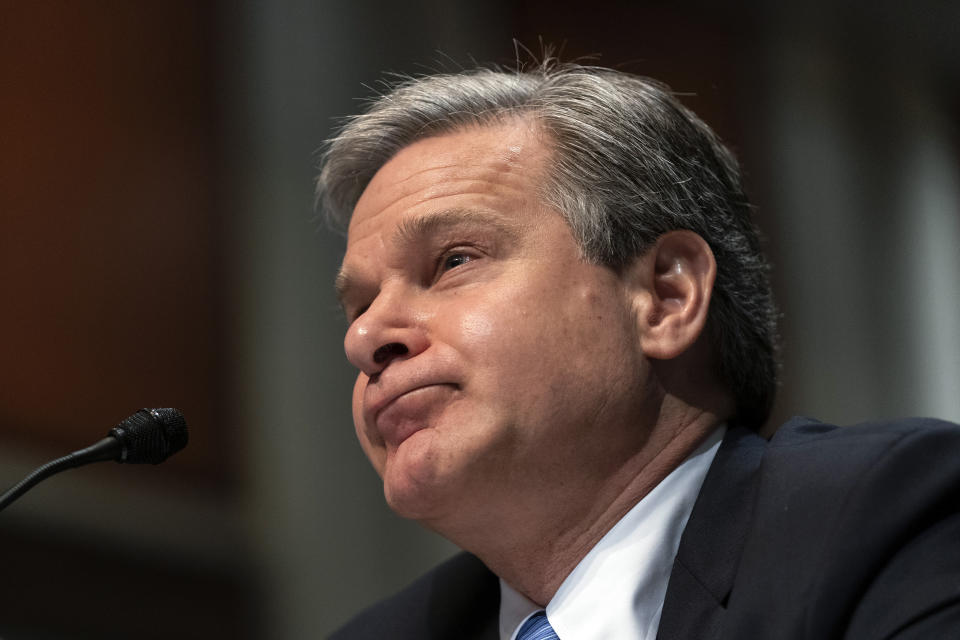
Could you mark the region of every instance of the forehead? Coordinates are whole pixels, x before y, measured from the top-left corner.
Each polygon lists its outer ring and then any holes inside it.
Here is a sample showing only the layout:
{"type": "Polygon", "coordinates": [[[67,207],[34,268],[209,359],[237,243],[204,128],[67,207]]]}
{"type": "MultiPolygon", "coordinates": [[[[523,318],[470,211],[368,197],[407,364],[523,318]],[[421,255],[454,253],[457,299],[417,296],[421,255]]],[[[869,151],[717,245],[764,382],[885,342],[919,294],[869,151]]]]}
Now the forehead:
{"type": "Polygon", "coordinates": [[[469,203],[473,207],[509,211],[517,202],[537,198],[543,175],[547,153],[539,131],[527,120],[518,118],[508,122],[474,127],[420,140],[402,149],[375,174],[357,202],[348,228],[348,248],[357,238],[366,236],[371,229],[390,222],[399,223],[401,218],[426,213],[432,210],[460,208],[469,203]]]}

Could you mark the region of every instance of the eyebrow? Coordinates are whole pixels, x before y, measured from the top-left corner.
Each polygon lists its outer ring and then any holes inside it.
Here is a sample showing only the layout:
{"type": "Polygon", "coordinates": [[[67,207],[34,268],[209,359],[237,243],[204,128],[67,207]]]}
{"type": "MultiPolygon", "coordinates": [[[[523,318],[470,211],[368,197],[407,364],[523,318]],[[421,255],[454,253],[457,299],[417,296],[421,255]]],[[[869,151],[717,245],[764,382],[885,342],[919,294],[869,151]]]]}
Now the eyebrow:
{"type": "MultiPolygon", "coordinates": [[[[469,227],[491,229],[513,241],[519,240],[521,225],[506,220],[500,215],[484,210],[457,208],[441,210],[404,219],[393,232],[392,239],[394,245],[411,246],[420,243],[426,238],[439,232],[457,228],[469,227]]],[[[344,265],[339,271],[335,279],[334,287],[341,309],[345,309],[344,303],[350,289],[353,288],[355,279],[350,269],[344,265]]]]}
{"type": "Polygon", "coordinates": [[[457,208],[442,210],[405,219],[398,226],[394,233],[393,239],[396,244],[416,244],[425,238],[438,232],[459,227],[476,227],[486,229],[492,229],[512,239],[516,239],[519,235],[519,230],[516,224],[512,224],[499,215],[488,211],[470,209],[457,208]]]}

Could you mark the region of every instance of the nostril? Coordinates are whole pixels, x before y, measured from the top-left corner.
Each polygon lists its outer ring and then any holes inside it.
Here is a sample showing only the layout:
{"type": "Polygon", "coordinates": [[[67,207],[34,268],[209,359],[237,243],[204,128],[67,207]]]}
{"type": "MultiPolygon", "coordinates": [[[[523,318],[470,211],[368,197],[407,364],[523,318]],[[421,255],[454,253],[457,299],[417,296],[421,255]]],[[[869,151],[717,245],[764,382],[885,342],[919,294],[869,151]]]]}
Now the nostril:
{"type": "Polygon", "coordinates": [[[394,357],[404,355],[408,353],[408,348],[404,345],[400,343],[390,343],[380,347],[374,352],[373,357],[374,363],[379,364],[383,364],[394,357]]]}

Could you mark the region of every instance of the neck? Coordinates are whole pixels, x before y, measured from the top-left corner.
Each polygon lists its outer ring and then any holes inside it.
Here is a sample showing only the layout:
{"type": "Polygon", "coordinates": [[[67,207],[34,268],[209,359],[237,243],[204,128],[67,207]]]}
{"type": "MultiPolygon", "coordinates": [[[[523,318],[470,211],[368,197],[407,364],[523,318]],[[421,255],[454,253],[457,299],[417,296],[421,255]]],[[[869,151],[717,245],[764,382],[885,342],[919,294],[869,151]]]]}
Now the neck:
{"type": "Polygon", "coordinates": [[[572,474],[562,482],[553,483],[545,496],[540,486],[533,496],[517,496],[510,508],[487,514],[484,522],[440,532],[459,546],[475,554],[496,574],[532,601],[543,607],[552,598],[564,580],[583,558],[624,515],[685,460],[720,421],[714,413],[692,411],[687,406],[672,420],[661,419],[672,408],[663,406],[657,427],[651,431],[643,446],[603,477],[591,478],[572,474]]]}

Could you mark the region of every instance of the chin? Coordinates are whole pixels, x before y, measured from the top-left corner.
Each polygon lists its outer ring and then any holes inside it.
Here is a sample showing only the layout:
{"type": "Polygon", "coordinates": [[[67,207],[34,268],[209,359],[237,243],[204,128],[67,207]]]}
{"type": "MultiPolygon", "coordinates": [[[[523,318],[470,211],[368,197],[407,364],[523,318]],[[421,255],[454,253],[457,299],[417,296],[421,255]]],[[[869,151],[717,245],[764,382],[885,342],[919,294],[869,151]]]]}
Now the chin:
{"type": "Polygon", "coordinates": [[[384,477],[384,495],[387,503],[391,510],[401,517],[421,522],[435,521],[444,510],[443,505],[449,502],[448,493],[440,482],[428,482],[407,477],[397,478],[388,473],[384,477]]]}
{"type": "Polygon", "coordinates": [[[384,493],[388,506],[401,517],[421,521],[435,520],[455,492],[455,475],[443,465],[446,457],[432,447],[434,435],[425,430],[415,434],[402,443],[396,451],[388,455],[383,473],[384,493]]]}

